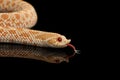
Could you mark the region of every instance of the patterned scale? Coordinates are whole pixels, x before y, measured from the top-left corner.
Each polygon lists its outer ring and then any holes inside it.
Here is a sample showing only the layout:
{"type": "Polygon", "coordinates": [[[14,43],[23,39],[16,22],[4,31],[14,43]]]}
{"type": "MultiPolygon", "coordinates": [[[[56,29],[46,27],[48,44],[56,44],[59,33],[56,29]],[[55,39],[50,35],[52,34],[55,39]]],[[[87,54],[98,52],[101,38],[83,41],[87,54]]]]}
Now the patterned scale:
{"type": "Polygon", "coordinates": [[[18,44],[20,45],[16,44],[7,44],[7,43],[5,44],[1,43],[0,46],[0,57],[13,57],[17,58],[15,57],[20,58],[32,59],[44,61],[50,63],[58,63],[65,62],[69,62],[69,59],[65,57],[67,57],[67,55],[63,50],[62,52],[60,48],[60,50],[51,48],[42,48],[34,46],[22,45],[18,44]]]}

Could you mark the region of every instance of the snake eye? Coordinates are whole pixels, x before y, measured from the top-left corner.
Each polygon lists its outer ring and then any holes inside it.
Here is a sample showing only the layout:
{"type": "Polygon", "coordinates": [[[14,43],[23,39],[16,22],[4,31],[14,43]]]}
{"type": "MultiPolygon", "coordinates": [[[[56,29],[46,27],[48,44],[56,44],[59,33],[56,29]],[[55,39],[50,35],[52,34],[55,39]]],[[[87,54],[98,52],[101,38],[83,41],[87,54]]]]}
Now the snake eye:
{"type": "Polygon", "coordinates": [[[60,42],[63,40],[61,39],[63,38],[59,37],[56,39],[60,42]]]}

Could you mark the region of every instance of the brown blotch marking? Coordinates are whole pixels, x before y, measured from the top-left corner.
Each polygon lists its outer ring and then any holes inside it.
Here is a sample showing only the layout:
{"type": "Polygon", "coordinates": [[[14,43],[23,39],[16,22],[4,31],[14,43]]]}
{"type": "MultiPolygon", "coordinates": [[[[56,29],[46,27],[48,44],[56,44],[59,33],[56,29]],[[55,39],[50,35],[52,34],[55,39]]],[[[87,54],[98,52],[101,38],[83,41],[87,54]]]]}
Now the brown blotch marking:
{"type": "Polygon", "coordinates": [[[5,24],[4,29],[11,29],[11,27],[6,25],[5,24]]]}
{"type": "Polygon", "coordinates": [[[11,23],[15,23],[16,19],[13,18],[9,21],[11,21],[11,23]]]}
{"type": "Polygon", "coordinates": [[[20,19],[20,15],[19,14],[15,14],[16,19],[20,19]]]}
{"type": "Polygon", "coordinates": [[[0,33],[4,32],[4,30],[2,29],[0,29],[0,33]]]}
{"type": "Polygon", "coordinates": [[[6,36],[8,33],[9,32],[4,32],[3,31],[2,36],[6,37],[6,36]]]}
{"type": "Polygon", "coordinates": [[[3,23],[1,23],[0,26],[4,27],[3,23]]]}
{"type": "Polygon", "coordinates": [[[33,42],[33,40],[31,39],[28,40],[31,42],[33,42]]]}
{"type": "Polygon", "coordinates": [[[6,19],[8,18],[8,15],[7,14],[3,14],[2,13],[1,18],[6,19]]]}
{"type": "Polygon", "coordinates": [[[16,6],[15,5],[14,1],[12,4],[12,7],[16,6]]]}
{"type": "Polygon", "coordinates": [[[0,22],[3,22],[3,20],[0,20],[0,22]]]}
{"type": "Polygon", "coordinates": [[[23,31],[23,28],[15,28],[19,31],[23,31]]]}
{"type": "Polygon", "coordinates": [[[4,3],[3,2],[3,0],[0,0],[0,4],[4,3]]]}
{"type": "Polygon", "coordinates": [[[19,22],[15,24],[17,25],[15,26],[20,26],[20,22],[19,22]]]}
{"type": "Polygon", "coordinates": [[[11,20],[9,19],[7,19],[8,24],[11,20]]]}
{"type": "Polygon", "coordinates": [[[27,33],[23,33],[18,36],[26,37],[30,37],[29,36],[27,33]]]}
{"type": "Polygon", "coordinates": [[[14,30],[9,30],[9,33],[14,34],[16,34],[16,31],[14,30]]]}
{"type": "Polygon", "coordinates": [[[6,26],[10,26],[10,23],[6,23],[6,26]]]}
{"type": "Polygon", "coordinates": [[[18,35],[14,35],[15,39],[16,38],[20,37],[18,35]]]}
{"type": "Polygon", "coordinates": [[[7,1],[6,5],[9,5],[10,3],[10,1],[7,1]]]}

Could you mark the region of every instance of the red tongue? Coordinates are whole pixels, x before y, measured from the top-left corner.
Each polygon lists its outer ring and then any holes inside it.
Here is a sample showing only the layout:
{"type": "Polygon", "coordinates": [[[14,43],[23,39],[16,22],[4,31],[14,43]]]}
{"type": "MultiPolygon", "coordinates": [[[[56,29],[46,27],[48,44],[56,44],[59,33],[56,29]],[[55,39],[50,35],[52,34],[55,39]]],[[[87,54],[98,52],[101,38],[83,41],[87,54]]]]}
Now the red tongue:
{"type": "Polygon", "coordinates": [[[66,45],[70,47],[75,51],[76,50],[75,46],[71,45],[73,44],[68,44],[66,45]]]}
{"type": "Polygon", "coordinates": [[[72,55],[68,56],[67,57],[67,58],[71,58],[72,57],[77,53],[80,53],[78,51],[80,50],[76,50],[75,46],[71,44],[67,44],[67,46],[71,47],[74,51],[74,53],[72,55]]]}

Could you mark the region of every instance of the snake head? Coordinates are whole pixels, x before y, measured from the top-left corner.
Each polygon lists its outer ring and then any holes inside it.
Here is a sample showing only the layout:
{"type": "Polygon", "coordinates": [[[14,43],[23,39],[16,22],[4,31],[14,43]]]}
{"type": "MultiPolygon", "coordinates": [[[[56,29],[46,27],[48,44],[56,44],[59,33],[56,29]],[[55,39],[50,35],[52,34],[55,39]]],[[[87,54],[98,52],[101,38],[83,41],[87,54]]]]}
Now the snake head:
{"type": "Polygon", "coordinates": [[[58,48],[62,48],[67,46],[67,44],[69,44],[71,40],[66,38],[66,37],[62,35],[57,35],[59,36],[56,36],[52,38],[47,41],[48,42],[48,46],[49,45],[52,47],[58,48]]]}

